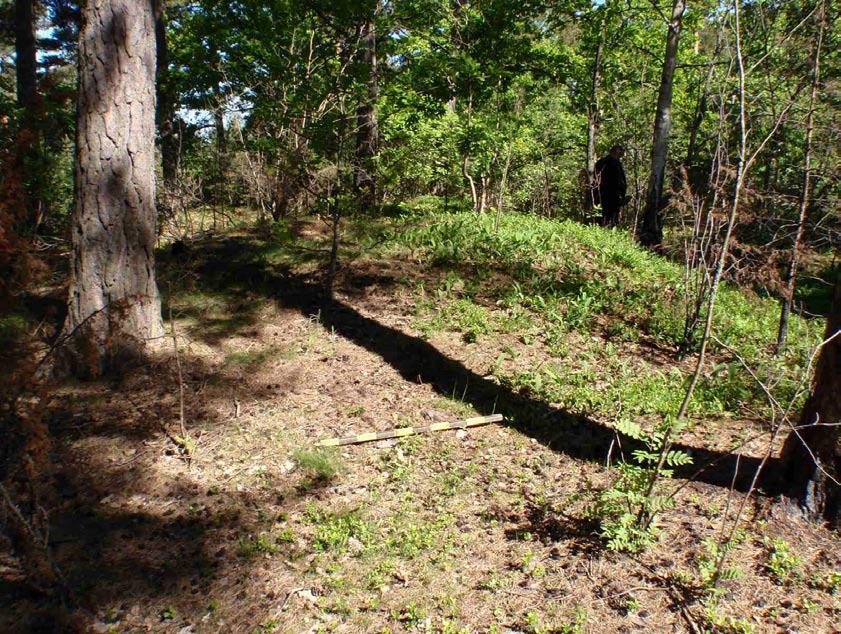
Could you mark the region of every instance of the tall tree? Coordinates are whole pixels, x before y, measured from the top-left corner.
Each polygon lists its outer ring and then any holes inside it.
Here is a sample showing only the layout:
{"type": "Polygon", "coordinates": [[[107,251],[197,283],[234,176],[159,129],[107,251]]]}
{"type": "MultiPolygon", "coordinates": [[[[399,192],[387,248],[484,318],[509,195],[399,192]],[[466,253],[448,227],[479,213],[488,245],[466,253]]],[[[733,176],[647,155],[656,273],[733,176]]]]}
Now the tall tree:
{"type": "Polygon", "coordinates": [[[687,6],[686,0],[674,0],[671,19],[669,25],[655,117],[650,169],[643,222],[639,231],[639,239],[643,244],[653,247],[660,245],[663,238],[661,210],[669,138],[672,118],[671,113],[674,77],[677,62],[679,39],[683,17],[687,6]]]}
{"type": "Polygon", "coordinates": [[[157,57],[156,61],[157,77],[156,91],[157,99],[156,118],[161,147],[161,156],[163,183],[170,187],[174,182],[177,175],[178,161],[178,148],[174,125],[176,102],[173,80],[169,71],[169,60],[167,38],[167,18],[163,0],[157,0],[155,30],[157,57]]]}
{"type": "Polygon", "coordinates": [[[684,161],[684,169],[688,171],[692,169],[695,165],[699,148],[698,138],[701,126],[708,109],[709,95],[716,66],[716,61],[720,47],[720,34],[716,40],[716,45],[703,80],[700,86],[700,90],[692,119],[689,126],[689,136],[686,154],[684,161]]]}
{"type": "Polygon", "coordinates": [[[778,355],[786,345],[789,319],[794,296],[796,276],[811,194],[812,168],[811,164],[814,127],[814,119],[820,83],[820,73],[821,57],[825,28],[825,2],[821,2],[817,15],[818,25],[818,34],[814,52],[811,90],[806,121],[806,128],[804,145],[803,178],[800,195],[798,221],[785,278],[776,348],[778,355]]]}
{"type": "Polygon", "coordinates": [[[588,188],[585,201],[585,209],[591,208],[594,201],[593,194],[598,185],[595,181],[595,166],[597,159],[598,136],[600,132],[602,110],[601,95],[603,86],[613,87],[616,82],[615,73],[610,73],[611,53],[616,50],[624,35],[624,14],[625,8],[618,3],[607,1],[583,16],[577,16],[582,33],[578,46],[582,49],[584,59],[592,59],[591,66],[586,69],[589,81],[583,82],[583,67],[581,71],[581,93],[579,97],[582,107],[586,109],[587,124],[586,164],[588,188]]]}
{"type": "Polygon", "coordinates": [[[155,14],[152,0],[88,0],[83,4],[78,57],[79,80],[75,168],[76,199],[71,228],[73,252],[65,334],[72,335],[71,357],[78,372],[102,370],[115,347],[130,342],[141,342],[162,335],[159,296],[155,280],[154,246],[155,242],[154,134],[155,128],[155,14]]]}
{"type": "Polygon", "coordinates": [[[593,66],[590,101],[587,106],[588,136],[586,156],[588,191],[587,199],[584,205],[589,209],[592,205],[594,192],[596,187],[595,178],[596,150],[596,140],[599,112],[599,91],[604,41],[604,34],[602,34],[597,45],[593,66]]]}
{"type": "Polygon", "coordinates": [[[835,278],[834,297],[824,336],[825,343],[819,354],[811,393],[803,409],[798,429],[792,431],[786,440],[782,452],[785,478],[789,495],[800,502],[805,511],[814,517],[824,517],[834,527],[841,526],[841,441],[841,345],[841,273],[835,278]]]}
{"type": "Polygon", "coordinates": [[[37,199],[37,170],[33,169],[32,163],[37,161],[39,153],[39,126],[37,90],[37,58],[35,0],[15,0],[14,12],[16,94],[17,104],[21,111],[22,132],[17,139],[18,150],[21,154],[23,170],[22,177],[24,185],[21,191],[27,219],[24,224],[27,232],[36,231],[41,219],[41,205],[37,199]]]}
{"type": "Polygon", "coordinates": [[[356,161],[354,173],[354,184],[357,190],[360,205],[367,207],[375,204],[377,195],[377,180],[374,160],[379,144],[377,113],[378,85],[376,43],[376,29],[372,18],[363,23],[360,35],[361,41],[361,60],[367,75],[365,83],[366,94],[362,97],[357,113],[356,161]]]}
{"type": "Polygon", "coordinates": [[[15,50],[16,60],[15,64],[17,95],[18,105],[23,109],[24,113],[32,114],[35,107],[37,88],[37,78],[36,71],[37,67],[36,52],[35,21],[35,0],[15,0],[15,50]]]}

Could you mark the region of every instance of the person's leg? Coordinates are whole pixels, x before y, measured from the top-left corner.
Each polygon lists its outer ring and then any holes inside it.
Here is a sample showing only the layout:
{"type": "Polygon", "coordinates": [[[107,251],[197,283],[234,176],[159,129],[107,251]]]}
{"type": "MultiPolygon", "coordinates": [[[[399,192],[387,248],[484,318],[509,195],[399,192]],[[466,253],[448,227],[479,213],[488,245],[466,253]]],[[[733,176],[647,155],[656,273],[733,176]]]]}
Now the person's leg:
{"type": "Polygon", "coordinates": [[[619,207],[618,201],[607,199],[602,199],[602,210],[603,212],[602,225],[606,227],[614,227],[618,225],[619,207]]]}

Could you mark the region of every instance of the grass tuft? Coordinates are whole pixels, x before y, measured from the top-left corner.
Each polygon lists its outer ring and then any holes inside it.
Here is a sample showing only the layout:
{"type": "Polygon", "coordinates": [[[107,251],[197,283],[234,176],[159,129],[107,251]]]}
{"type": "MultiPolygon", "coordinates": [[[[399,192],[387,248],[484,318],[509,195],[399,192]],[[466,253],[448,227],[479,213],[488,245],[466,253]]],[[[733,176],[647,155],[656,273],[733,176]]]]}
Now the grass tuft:
{"type": "Polygon", "coordinates": [[[298,468],[306,472],[318,481],[328,481],[333,479],[344,470],[340,457],[337,451],[328,449],[321,449],[313,451],[302,449],[297,449],[293,451],[292,460],[298,468]]]}

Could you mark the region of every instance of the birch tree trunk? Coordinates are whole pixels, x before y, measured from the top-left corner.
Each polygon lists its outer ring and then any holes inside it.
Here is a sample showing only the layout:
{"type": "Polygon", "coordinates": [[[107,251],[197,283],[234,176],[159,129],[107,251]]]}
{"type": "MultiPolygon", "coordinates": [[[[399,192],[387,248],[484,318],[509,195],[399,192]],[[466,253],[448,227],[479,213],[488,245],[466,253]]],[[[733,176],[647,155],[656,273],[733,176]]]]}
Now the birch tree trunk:
{"type": "Polygon", "coordinates": [[[469,184],[471,195],[471,199],[473,204],[473,208],[476,213],[481,213],[479,198],[475,181],[469,170],[469,157],[465,156],[462,161],[462,174],[469,184]]]}
{"type": "Polygon", "coordinates": [[[140,345],[162,335],[160,300],[155,280],[154,246],[156,222],[154,168],[155,96],[155,18],[152,0],[88,0],[82,4],[82,21],[79,38],[79,83],[75,167],[76,200],[71,225],[73,247],[67,317],[63,332],[70,337],[69,356],[77,373],[97,373],[105,369],[113,353],[125,345],[140,345]]]}
{"type": "Polygon", "coordinates": [[[655,117],[650,172],[643,220],[638,236],[641,243],[650,247],[658,247],[662,242],[663,235],[662,230],[661,205],[670,132],[671,126],[671,108],[673,92],[673,83],[677,60],[680,30],[687,4],[686,0],[674,0],[672,15],[669,27],[655,117]]]}

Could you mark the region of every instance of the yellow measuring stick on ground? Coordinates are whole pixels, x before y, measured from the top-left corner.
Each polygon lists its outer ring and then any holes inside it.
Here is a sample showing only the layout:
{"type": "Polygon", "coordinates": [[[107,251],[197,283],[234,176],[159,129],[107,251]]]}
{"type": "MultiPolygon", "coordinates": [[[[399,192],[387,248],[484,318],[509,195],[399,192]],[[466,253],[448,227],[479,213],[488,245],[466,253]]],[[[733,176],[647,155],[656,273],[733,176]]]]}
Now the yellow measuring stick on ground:
{"type": "Polygon", "coordinates": [[[421,427],[407,427],[378,432],[369,432],[351,436],[334,438],[321,441],[316,445],[323,447],[340,446],[401,437],[425,433],[448,430],[454,430],[483,425],[504,420],[502,414],[494,414],[492,415],[468,418],[460,421],[436,423],[421,427]]]}

